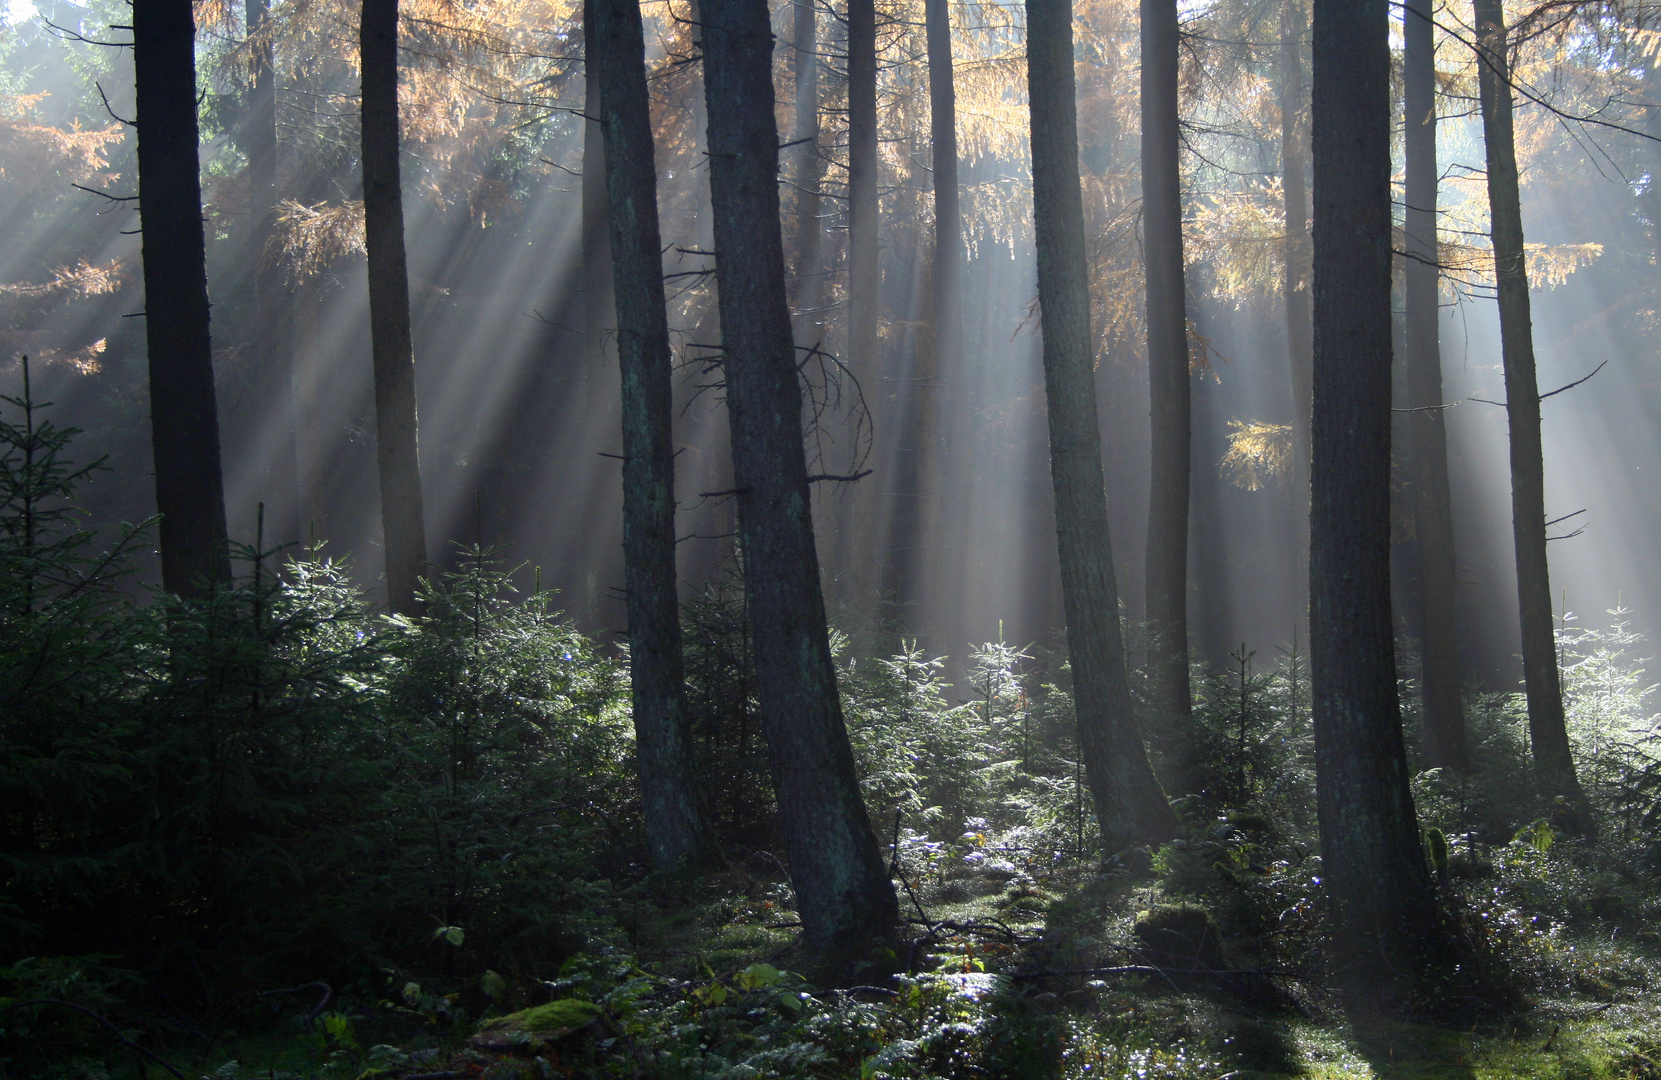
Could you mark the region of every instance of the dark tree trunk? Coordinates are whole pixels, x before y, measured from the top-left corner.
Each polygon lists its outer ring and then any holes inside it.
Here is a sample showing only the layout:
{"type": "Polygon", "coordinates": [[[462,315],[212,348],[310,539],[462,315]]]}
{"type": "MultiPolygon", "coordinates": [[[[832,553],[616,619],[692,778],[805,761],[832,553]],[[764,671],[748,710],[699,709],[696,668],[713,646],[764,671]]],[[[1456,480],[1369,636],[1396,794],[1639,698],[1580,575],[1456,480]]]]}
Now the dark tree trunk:
{"type": "Polygon", "coordinates": [[[951,20],[948,0],[925,0],[925,28],[928,63],[935,223],[933,268],[934,364],[930,376],[936,433],[931,444],[935,454],[921,469],[925,484],[932,484],[938,493],[932,501],[933,512],[926,520],[942,549],[930,582],[930,602],[941,609],[939,623],[946,632],[940,642],[958,644],[961,638],[961,584],[967,571],[963,538],[967,535],[971,453],[967,437],[969,429],[965,389],[968,366],[964,355],[963,302],[966,255],[961,207],[951,20]]]}
{"type": "Polygon", "coordinates": [[[217,412],[212,363],[199,166],[193,11],[190,0],[134,0],[132,16],[138,138],[139,198],[152,435],[163,587],[176,594],[192,594],[230,578],[217,412]]]}
{"type": "Polygon", "coordinates": [[[1426,764],[1463,773],[1469,766],[1457,647],[1454,552],[1439,348],[1436,119],[1434,33],[1430,0],[1407,0],[1404,16],[1405,177],[1405,231],[1404,296],[1408,382],[1409,423],[1415,494],[1415,529],[1420,565],[1423,732],[1426,764]]]}
{"type": "Polygon", "coordinates": [[[724,370],[746,587],[765,735],[806,945],[830,968],[849,968],[891,937],[898,908],[860,794],[835,683],[810,516],[800,392],[785,290],[777,174],[778,146],[771,67],[772,34],[765,0],[705,0],[702,7],[710,160],[724,370]]]}
{"type": "Polygon", "coordinates": [[[1094,357],[1079,171],[1071,4],[1066,0],[1027,0],[1028,68],[1039,303],[1057,537],[1067,634],[1082,755],[1108,855],[1130,844],[1161,842],[1175,835],[1179,824],[1152,771],[1132,714],[1110,544],[1094,382],[1094,357]]]}
{"type": "Polygon", "coordinates": [[[1324,869],[1342,982],[1354,991],[1409,990],[1426,968],[1435,937],[1436,919],[1431,882],[1423,855],[1410,790],[1397,693],[1390,601],[1391,242],[1388,10],[1385,0],[1315,0],[1313,101],[1313,318],[1314,371],[1310,613],[1318,809],[1324,869]]]}
{"type": "Polygon", "coordinates": [[[1282,0],[1279,60],[1283,196],[1284,200],[1283,292],[1289,362],[1292,415],[1292,464],[1291,487],[1296,525],[1295,571],[1298,583],[1298,620],[1307,619],[1308,533],[1312,380],[1311,240],[1309,230],[1307,97],[1301,43],[1308,21],[1305,7],[1296,0],[1282,0]]]}
{"type": "Polygon", "coordinates": [[[667,325],[656,186],[655,156],[644,62],[643,28],[638,0],[588,0],[593,17],[587,39],[592,70],[599,71],[598,112],[590,126],[603,128],[622,393],[624,533],[630,668],[637,757],[648,843],[654,869],[664,871],[710,859],[715,853],[694,792],[677,587],[672,430],[671,355],[667,325]]]}
{"type": "Polygon", "coordinates": [[[1143,224],[1146,273],[1146,311],[1151,412],[1150,508],[1146,550],[1146,587],[1149,693],[1157,723],[1186,720],[1191,706],[1187,624],[1187,564],[1191,444],[1190,387],[1183,256],[1178,99],[1179,26],[1175,0],[1141,0],[1141,125],[1143,224]]]}
{"type": "MultiPolygon", "coordinates": [[[[585,62],[584,164],[582,178],[582,240],[585,353],[583,384],[590,409],[606,407],[610,402],[601,399],[604,390],[605,338],[615,321],[613,291],[612,253],[609,238],[605,141],[598,118],[602,74],[596,64],[585,62]]],[[[584,0],[583,15],[585,50],[594,30],[593,0],[584,0]]]]}
{"type": "Polygon", "coordinates": [[[395,613],[415,611],[417,580],[427,560],[419,461],[416,389],[401,189],[397,43],[398,0],[363,0],[360,29],[364,203],[381,506],[389,605],[395,613]]]}
{"type": "Polygon", "coordinates": [[[1541,426],[1513,129],[1510,71],[1502,4],[1497,0],[1476,0],[1479,87],[1486,149],[1488,185],[1510,443],[1513,524],[1522,649],[1532,751],[1538,788],[1544,796],[1566,798],[1570,808],[1563,821],[1574,831],[1592,836],[1596,828],[1577,777],[1568,739],[1554,637],[1547,555],[1541,426]]]}
{"type": "Polygon", "coordinates": [[[820,130],[819,103],[819,70],[816,0],[795,0],[793,25],[795,94],[790,175],[795,191],[796,255],[795,296],[797,343],[807,349],[824,343],[825,274],[820,189],[823,167],[818,145],[820,130]]]}

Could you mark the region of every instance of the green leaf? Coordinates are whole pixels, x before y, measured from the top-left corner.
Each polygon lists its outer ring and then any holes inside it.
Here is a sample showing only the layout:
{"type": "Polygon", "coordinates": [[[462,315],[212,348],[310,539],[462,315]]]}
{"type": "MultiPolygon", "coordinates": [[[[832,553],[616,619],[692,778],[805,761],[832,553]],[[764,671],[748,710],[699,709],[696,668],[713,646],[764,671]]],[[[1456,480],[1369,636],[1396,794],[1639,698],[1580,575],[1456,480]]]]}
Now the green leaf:
{"type": "Polygon", "coordinates": [[[506,992],[507,988],[506,980],[493,970],[487,970],[480,976],[480,986],[483,993],[493,1000],[500,1000],[506,992]]]}
{"type": "Polygon", "coordinates": [[[465,930],[458,926],[445,926],[437,929],[434,934],[434,939],[441,939],[456,947],[460,947],[463,943],[465,936],[465,930]]]}

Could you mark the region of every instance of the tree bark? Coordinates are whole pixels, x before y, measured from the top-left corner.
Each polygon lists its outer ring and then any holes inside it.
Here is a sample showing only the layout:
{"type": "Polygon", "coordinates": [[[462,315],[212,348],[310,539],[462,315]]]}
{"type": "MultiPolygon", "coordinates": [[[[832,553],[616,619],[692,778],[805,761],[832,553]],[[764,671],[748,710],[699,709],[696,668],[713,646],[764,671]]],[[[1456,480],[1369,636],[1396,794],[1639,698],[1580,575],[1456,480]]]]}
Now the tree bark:
{"type": "Polygon", "coordinates": [[[377,432],[377,452],[389,606],[394,613],[416,611],[416,586],[427,559],[418,447],[417,403],[401,187],[397,45],[399,0],[363,0],[360,27],[364,204],[377,432]]]}
{"type": "Polygon", "coordinates": [[[1283,293],[1288,352],[1292,414],[1292,466],[1291,485],[1296,526],[1295,570],[1299,593],[1297,608],[1299,621],[1307,618],[1310,490],[1310,436],[1312,389],[1311,239],[1308,228],[1310,210],[1307,184],[1308,156],[1308,100],[1300,41],[1308,20],[1304,6],[1297,0],[1282,0],[1279,57],[1283,197],[1285,238],[1283,244],[1283,293]]]}
{"type": "Polygon", "coordinates": [[[778,189],[778,145],[771,68],[772,35],[766,0],[703,0],[703,20],[711,185],[726,390],[746,587],[765,734],[805,942],[828,969],[848,969],[892,938],[897,906],[860,793],[835,683],[811,522],[797,370],[785,289],[778,189]]]}
{"type": "Polygon", "coordinates": [[[1431,883],[1421,849],[1401,728],[1390,605],[1391,238],[1389,50],[1386,0],[1315,0],[1313,102],[1313,450],[1310,599],[1312,679],[1319,825],[1341,980],[1350,989],[1372,993],[1411,990],[1430,964],[1437,925],[1431,883]]]}
{"type": "Polygon", "coordinates": [[[1191,404],[1183,255],[1178,97],[1179,27],[1176,0],[1141,0],[1141,136],[1147,339],[1150,386],[1151,475],[1146,571],[1149,695],[1158,723],[1185,721],[1191,708],[1187,623],[1187,564],[1191,455],[1191,404]]]}
{"type": "Polygon", "coordinates": [[[1067,634],[1082,755],[1107,855],[1131,844],[1161,842],[1177,834],[1178,822],[1151,769],[1132,714],[1110,544],[1094,382],[1094,360],[1079,171],[1071,4],[1066,0],[1027,0],[1028,69],[1039,304],[1057,536],[1067,634]]]}
{"type": "Polygon", "coordinates": [[[655,154],[646,79],[642,22],[638,0],[588,0],[593,17],[587,41],[599,80],[594,126],[603,130],[622,395],[624,552],[636,751],[648,844],[654,869],[661,872],[710,860],[715,851],[694,791],[691,740],[685,705],[684,666],[677,586],[672,427],[672,366],[667,324],[656,185],[655,154]]]}
{"type": "Polygon", "coordinates": [[[1469,762],[1457,648],[1455,568],[1439,343],[1439,271],[1434,30],[1430,0],[1407,0],[1404,15],[1405,181],[1405,232],[1404,293],[1409,415],[1415,498],[1415,530],[1420,560],[1422,703],[1425,760],[1428,766],[1466,772],[1469,762]]]}
{"type": "Polygon", "coordinates": [[[133,30],[139,195],[152,436],[163,587],[179,595],[197,594],[230,578],[216,399],[213,376],[199,165],[193,10],[189,0],[133,0],[133,30]]]}
{"type": "Polygon", "coordinates": [[[1540,401],[1536,373],[1513,128],[1508,48],[1501,0],[1476,0],[1479,87],[1487,158],[1487,176],[1509,430],[1513,525],[1522,650],[1535,780],[1541,795],[1566,798],[1569,810],[1562,820],[1574,831],[1590,837],[1596,828],[1577,776],[1568,739],[1554,637],[1546,543],[1540,401]]]}

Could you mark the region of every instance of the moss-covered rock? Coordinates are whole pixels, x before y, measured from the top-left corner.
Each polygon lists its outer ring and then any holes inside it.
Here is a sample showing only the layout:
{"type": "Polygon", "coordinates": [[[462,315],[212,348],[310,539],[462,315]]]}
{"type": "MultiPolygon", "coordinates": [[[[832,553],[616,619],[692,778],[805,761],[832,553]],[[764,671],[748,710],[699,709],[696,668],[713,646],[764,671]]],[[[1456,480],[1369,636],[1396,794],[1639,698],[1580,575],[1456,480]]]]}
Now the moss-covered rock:
{"type": "Polygon", "coordinates": [[[469,1041],[476,1049],[495,1052],[536,1049],[590,1025],[602,1011],[594,1003],[574,998],[565,998],[483,1022],[479,1032],[469,1041]]]}
{"type": "Polygon", "coordinates": [[[1225,967],[1220,932],[1209,911],[1199,905],[1161,905],[1138,913],[1133,929],[1149,961],[1162,968],[1220,970],[1225,967]]]}

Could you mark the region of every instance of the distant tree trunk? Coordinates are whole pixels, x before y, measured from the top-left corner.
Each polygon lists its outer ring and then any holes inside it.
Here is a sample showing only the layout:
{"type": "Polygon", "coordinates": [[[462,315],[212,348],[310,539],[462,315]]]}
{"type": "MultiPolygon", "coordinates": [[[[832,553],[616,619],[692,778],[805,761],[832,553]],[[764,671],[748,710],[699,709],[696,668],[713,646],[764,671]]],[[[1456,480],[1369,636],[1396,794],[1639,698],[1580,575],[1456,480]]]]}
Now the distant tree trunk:
{"type": "Polygon", "coordinates": [[[1404,17],[1405,173],[1405,234],[1404,291],[1408,388],[1409,423],[1416,500],[1415,529],[1421,565],[1420,587],[1424,745],[1427,765],[1464,773],[1469,765],[1457,647],[1454,555],[1439,345],[1436,115],[1434,36],[1431,0],[1407,0],[1404,17]]]}
{"type": "Polygon", "coordinates": [[[1537,784],[1542,795],[1566,798],[1570,808],[1563,821],[1574,831],[1590,836],[1596,828],[1577,776],[1568,739],[1554,637],[1547,555],[1541,426],[1513,129],[1508,48],[1501,0],[1476,0],[1479,88],[1486,148],[1488,184],[1510,442],[1513,524],[1522,649],[1532,750],[1537,784]]]}
{"type": "Polygon", "coordinates": [[[360,32],[364,202],[381,505],[389,605],[395,613],[415,611],[417,580],[427,560],[419,461],[416,389],[401,189],[397,43],[399,0],[362,0],[360,32]]]}
{"type": "Polygon", "coordinates": [[[1397,692],[1390,600],[1391,237],[1388,9],[1385,0],[1315,0],[1313,106],[1314,219],[1313,224],[1314,373],[1310,612],[1318,810],[1323,861],[1342,982],[1354,991],[1396,991],[1411,988],[1430,961],[1436,930],[1434,902],[1411,797],[1397,692]]]}
{"type": "Polygon", "coordinates": [[[139,199],[152,434],[163,588],[187,596],[230,578],[216,399],[213,376],[199,165],[193,10],[189,0],[134,0],[132,17],[138,139],[139,199]]]}
{"type": "Polygon", "coordinates": [[[589,123],[603,130],[622,386],[624,532],[630,665],[637,758],[651,862],[659,872],[709,859],[715,852],[694,791],[677,586],[672,430],[672,383],[656,186],[655,156],[644,62],[643,30],[638,0],[588,0],[593,16],[587,39],[592,70],[599,71],[598,112],[589,123]]]}
{"type": "Polygon", "coordinates": [[[795,96],[790,172],[795,192],[797,263],[795,275],[797,343],[804,348],[823,345],[825,290],[821,199],[822,161],[818,145],[820,130],[819,105],[819,75],[816,0],[794,0],[793,40],[795,96]]]}
{"type": "Polygon", "coordinates": [[[935,427],[931,458],[921,464],[921,474],[937,491],[927,523],[942,549],[931,580],[929,602],[941,609],[939,621],[953,645],[959,641],[961,621],[960,587],[966,573],[964,543],[970,494],[970,449],[967,443],[966,365],[963,323],[963,300],[966,257],[959,184],[959,155],[956,131],[956,102],[950,12],[947,0],[925,0],[925,27],[929,77],[933,191],[935,216],[933,274],[934,344],[931,376],[935,427]]]}
{"type": "MultiPolygon", "coordinates": [[[[582,178],[582,248],[584,303],[585,365],[582,377],[590,408],[605,407],[600,395],[606,383],[602,376],[606,360],[604,346],[605,334],[614,324],[613,275],[607,208],[605,140],[597,117],[602,74],[596,64],[585,62],[584,164],[582,178]]],[[[593,0],[584,0],[583,15],[585,50],[594,28],[593,0]]]]}
{"type": "Polygon", "coordinates": [[[261,497],[267,504],[268,534],[286,542],[302,535],[298,490],[299,476],[292,374],[291,344],[281,312],[280,270],[268,251],[277,201],[278,149],[275,106],[275,52],[267,26],[270,16],[270,0],[246,0],[244,7],[247,32],[252,53],[252,77],[241,141],[248,158],[249,195],[247,269],[252,283],[253,315],[250,339],[255,374],[259,387],[256,407],[261,411],[260,438],[274,440],[271,454],[262,456],[268,464],[261,476],[261,497]]]}
{"type": "Polygon", "coordinates": [[[878,214],[878,140],[876,102],[876,29],[874,0],[848,0],[849,237],[848,331],[848,359],[860,372],[876,362],[879,273],[878,214]]]}
{"type": "Polygon", "coordinates": [[[1151,769],[1132,714],[1109,535],[1096,401],[1081,189],[1079,176],[1071,3],[1067,0],[1027,0],[1028,74],[1039,302],[1056,526],[1068,644],[1084,766],[1109,856],[1129,844],[1161,842],[1177,834],[1178,822],[1151,769]]]}
{"type": "Polygon", "coordinates": [[[290,332],[293,345],[293,394],[295,401],[295,423],[299,525],[298,539],[309,546],[328,537],[324,486],[329,436],[322,423],[322,404],[324,385],[318,338],[318,325],[322,300],[321,289],[314,278],[295,283],[290,309],[290,332]]]}
{"type": "Polygon", "coordinates": [[[1298,620],[1307,618],[1307,594],[1310,496],[1310,437],[1312,385],[1311,241],[1309,231],[1307,96],[1300,40],[1308,21],[1305,7],[1297,0],[1282,0],[1279,59],[1283,196],[1284,202],[1283,293],[1288,349],[1292,419],[1292,487],[1296,529],[1295,567],[1298,583],[1298,620]]]}
{"type": "Polygon", "coordinates": [[[1141,129],[1143,218],[1152,452],[1146,570],[1149,694],[1158,723],[1187,719],[1191,707],[1187,622],[1187,561],[1191,455],[1191,403],[1183,257],[1178,98],[1179,27],[1176,0],[1141,0],[1141,129]]]}
{"type": "Polygon", "coordinates": [[[704,0],[702,12],[710,159],[724,370],[746,587],[765,736],[806,943],[828,968],[849,968],[892,937],[897,906],[859,790],[835,683],[810,516],[800,393],[785,290],[777,176],[778,146],[771,67],[772,38],[768,9],[764,0],[704,0]]]}

